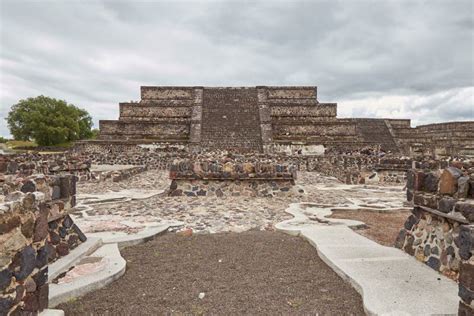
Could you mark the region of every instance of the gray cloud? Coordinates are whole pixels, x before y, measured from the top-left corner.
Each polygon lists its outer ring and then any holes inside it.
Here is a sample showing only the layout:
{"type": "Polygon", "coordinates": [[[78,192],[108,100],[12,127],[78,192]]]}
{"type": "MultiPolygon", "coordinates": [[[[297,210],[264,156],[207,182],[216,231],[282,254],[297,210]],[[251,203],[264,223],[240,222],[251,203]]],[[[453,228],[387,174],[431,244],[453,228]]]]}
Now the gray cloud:
{"type": "Polygon", "coordinates": [[[370,117],[392,116],[412,118],[415,124],[452,120],[474,120],[474,60],[474,15],[472,1],[345,1],[204,1],[200,2],[106,1],[7,1],[0,2],[0,60],[0,134],[8,135],[4,119],[11,105],[20,99],[42,94],[66,100],[88,110],[96,120],[117,118],[118,102],[139,99],[139,85],[317,85],[321,101],[340,102],[339,114],[347,116],[370,117]]]}

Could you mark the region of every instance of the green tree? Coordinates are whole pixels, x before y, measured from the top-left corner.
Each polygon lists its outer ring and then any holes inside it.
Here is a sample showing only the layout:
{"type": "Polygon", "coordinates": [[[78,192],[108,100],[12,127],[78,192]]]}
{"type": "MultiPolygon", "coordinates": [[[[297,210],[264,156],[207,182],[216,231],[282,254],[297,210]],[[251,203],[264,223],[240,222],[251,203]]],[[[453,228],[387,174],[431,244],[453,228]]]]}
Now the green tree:
{"type": "Polygon", "coordinates": [[[42,95],[37,97],[19,101],[18,103],[12,106],[7,118],[8,125],[11,133],[16,140],[35,140],[37,144],[43,146],[54,145],[81,139],[89,138],[93,135],[91,130],[92,124],[92,119],[88,112],[64,101],[51,98],[42,95]]]}

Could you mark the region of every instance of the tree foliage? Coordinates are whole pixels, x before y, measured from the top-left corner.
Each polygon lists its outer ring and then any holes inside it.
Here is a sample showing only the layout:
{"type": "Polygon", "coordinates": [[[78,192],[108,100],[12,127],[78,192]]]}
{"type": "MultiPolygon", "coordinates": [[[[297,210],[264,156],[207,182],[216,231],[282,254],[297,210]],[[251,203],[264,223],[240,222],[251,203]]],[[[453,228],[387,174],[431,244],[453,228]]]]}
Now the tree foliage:
{"type": "Polygon", "coordinates": [[[66,101],[54,99],[44,96],[38,96],[38,97],[21,100],[16,104],[12,106],[7,118],[8,125],[11,133],[16,140],[35,140],[38,145],[45,146],[54,145],[92,137],[92,119],[87,111],[78,108],[71,104],[67,104],[66,101]]]}

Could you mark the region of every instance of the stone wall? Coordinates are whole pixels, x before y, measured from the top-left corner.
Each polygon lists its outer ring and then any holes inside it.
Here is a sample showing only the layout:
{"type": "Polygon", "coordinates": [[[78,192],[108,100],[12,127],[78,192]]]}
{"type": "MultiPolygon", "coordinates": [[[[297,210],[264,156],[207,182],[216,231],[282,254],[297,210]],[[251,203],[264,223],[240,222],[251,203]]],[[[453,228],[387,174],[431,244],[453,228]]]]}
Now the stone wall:
{"type": "MultiPolygon", "coordinates": [[[[412,214],[407,220],[396,241],[396,246],[404,250],[429,266],[459,281],[459,294],[461,298],[459,313],[463,315],[472,315],[474,311],[474,258],[472,254],[474,250],[474,164],[471,160],[466,162],[452,162],[447,168],[439,170],[417,169],[409,170],[407,185],[407,199],[414,204],[412,214]]],[[[421,167],[420,163],[417,167],[421,167]]]]}
{"type": "MultiPolygon", "coordinates": [[[[58,154],[39,154],[31,153],[14,155],[0,155],[0,184],[5,181],[6,176],[25,177],[35,174],[45,174],[49,175],[56,174],[71,174],[76,176],[79,181],[92,181],[96,182],[107,181],[117,182],[128,178],[138,173],[146,171],[148,167],[141,165],[124,167],[117,169],[97,168],[92,168],[91,161],[87,155],[68,152],[58,154]]],[[[117,152],[117,158],[121,153],[117,152]]],[[[91,143],[87,143],[89,147],[91,143]]]]}
{"type": "MultiPolygon", "coordinates": [[[[262,154],[250,153],[233,155],[257,159],[264,159],[282,164],[292,164],[300,171],[317,172],[329,176],[333,176],[347,184],[374,183],[404,183],[406,178],[406,171],[412,168],[413,159],[391,155],[387,155],[375,150],[369,150],[341,152],[337,151],[321,155],[321,153],[313,154],[317,149],[304,153],[305,148],[294,145],[270,154],[262,154]]],[[[176,149],[159,145],[140,146],[123,144],[123,145],[103,143],[87,143],[86,148],[79,150],[85,159],[97,164],[143,165],[154,169],[169,170],[175,158],[184,159],[194,159],[198,154],[187,152],[184,148],[176,149]]],[[[216,155],[220,156],[220,152],[207,152],[208,156],[216,155]]]]}
{"type": "Polygon", "coordinates": [[[45,155],[32,153],[25,153],[27,154],[4,155],[0,155],[0,175],[13,175],[20,177],[29,176],[36,173],[41,174],[51,174],[68,173],[77,175],[81,175],[89,172],[91,164],[90,160],[86,159],[81,155],[66,153],[45,155]]]}
{"type": "Polygon", "coordinates": [[[68,213],[75,204],[75,187],[76,177],[71,175],[60,176],[56,175],[35,175],[24,178],[20,178],[15,175],[8,175],[2,189],[5,195],[0,196],[3,201],[0,205],[0,315],[14,314],[36,314],[48,306],[48,263],[52,262],[58,258],[68,254],[70,250],[86,240],[85,236],[73,222],[68,213]]]}
{"type": "Polygon", "coordinates": [[[467,156],[474,157],[474,121],[466,122],[451,122],[416,126],[416,128],[404,127],[395,128],[395,138],[399,147],[405,153],[413,157],[422,156],[430,156],[434,158],[451,157],[457,157],[467,156]]]}
{"type": "Polygon", "coordinates": [[[144,166],[125,166],[117,170],[104,170],[100,168],[97,170],[92,169],[90,173],[81,177],[79,177],[79,181],[102,182],[107,181],[118,182],[129,178],[135,175],[146,171],[148,167],[144,166]]]}
{"type": "Polygon", "coordinates": [[[291,165],[275,163],[274,161],[247,156],[239,156],[223,155],[214,157],[206,156],[197,156],[191,159],[176,159],[170,167],[170,178],[172,182],[170,186],[169,195],[174,196],[186,195],[187,196],[205,196],[214,195],[219,197],[244,195],[249,196],[262,196],[269,197],[290,192],[296,180],[296,167],[291,165]]]}

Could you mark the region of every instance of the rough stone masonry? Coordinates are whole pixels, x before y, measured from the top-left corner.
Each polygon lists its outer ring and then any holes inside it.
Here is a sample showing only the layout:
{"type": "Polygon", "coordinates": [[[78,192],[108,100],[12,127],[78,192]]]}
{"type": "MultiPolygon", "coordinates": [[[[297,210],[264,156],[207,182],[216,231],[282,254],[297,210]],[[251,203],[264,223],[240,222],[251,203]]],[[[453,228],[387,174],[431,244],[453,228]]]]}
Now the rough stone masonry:
{"type": "Polygon", "coordinates": [[[141,101],[120,103],[120,115],[118,120],[100,120],[100,136],[98,140],[77,143],[77,147],[123,145],[151,144],[160,145],[164,148],[188,151],[229,150],[241,152],[290,153],[314,154],[337,149],[341,150],[358,149],[367,146],[380,146],[383,151],[413,156],[420,155],[446,156],[461,155],[474,155],[474,122],[455,122],[425,125],[412,128],[408,119],[337,118],[337,103],[320,103],[317,98],[317,86],[267,86],[245,87],[181,87],[141,86],[141,101]]]}

